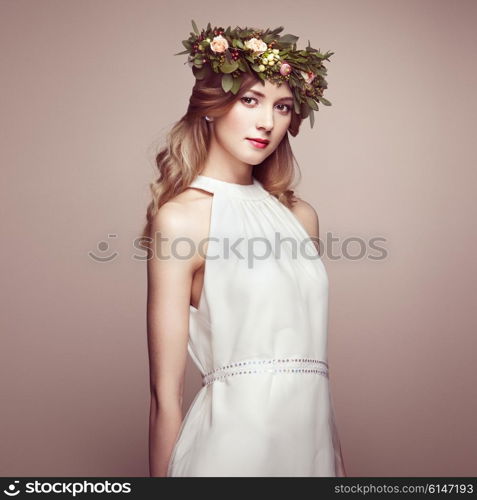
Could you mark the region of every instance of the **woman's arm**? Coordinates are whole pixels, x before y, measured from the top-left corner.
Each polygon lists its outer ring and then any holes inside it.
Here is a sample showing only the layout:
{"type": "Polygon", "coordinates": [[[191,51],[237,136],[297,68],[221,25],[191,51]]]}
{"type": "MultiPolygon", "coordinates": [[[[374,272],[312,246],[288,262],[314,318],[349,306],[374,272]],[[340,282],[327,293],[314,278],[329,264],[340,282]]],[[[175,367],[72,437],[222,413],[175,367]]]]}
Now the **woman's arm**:
{"type": "Polygon", "coordinates": [[[316,211],[313,206],[309,203],[300,198],[297,198],[297,201],[291,209],[292,212],[302,224],[318,251],[320,251],[319,232],[319,219],[316,211]]]}
{"type": "Polygon", "coordinates": [[[166,477],[169,460],[183,419],[182,406],[184,375],[187,356],[191,284],[197,263],[196,257],[187,257],[190,253],[191,245],[182,241],[178,244],[173,242],[178,238],[188,237],[194,243],[191,227],[191,213],[183,204],[171,201],[166,203],[160,208],[151,225],[151,247],[147,268],[148,286],[147,309],[147,327],[150,373],[150,394],[149,460],[151,477],[166,477]]]}

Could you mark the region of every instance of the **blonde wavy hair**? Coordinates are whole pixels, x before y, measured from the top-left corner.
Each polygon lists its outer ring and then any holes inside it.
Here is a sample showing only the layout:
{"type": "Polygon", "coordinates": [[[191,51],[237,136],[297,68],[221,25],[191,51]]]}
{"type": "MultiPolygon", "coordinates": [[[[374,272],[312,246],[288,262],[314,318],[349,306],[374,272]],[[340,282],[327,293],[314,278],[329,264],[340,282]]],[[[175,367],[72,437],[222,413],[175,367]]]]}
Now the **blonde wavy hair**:
{"type": "MultiPolygon", "coordinates": [[[[221,86],[221,74],[212,73],[202,80],[197,80],[193,88],[186,114],[174,124],[166,137],[166,145],[158,152],[155,160],[160,175],[150,185],[152,200],[147,207],[146,222],[140,238],[150,238],[150,229],[152,220],[162,205],[186,189],[199,173],[207,157],[210,138],[210,132],[204,116],[219,117],[227,113],[241,96],[260,80],[253,75],[244,72],[241,86],[236,95],[224,92],[221,86]]],[[[294,137],[298,134],[303,119],[292,108],[292,119],[287,132],[278,146],[263,162],[253,167],[252,175],[263,184],[264,188],[290,209],[296,198],[291,187],[297,173],[301,175],[288,138],[288,132],[294,137]]]]}

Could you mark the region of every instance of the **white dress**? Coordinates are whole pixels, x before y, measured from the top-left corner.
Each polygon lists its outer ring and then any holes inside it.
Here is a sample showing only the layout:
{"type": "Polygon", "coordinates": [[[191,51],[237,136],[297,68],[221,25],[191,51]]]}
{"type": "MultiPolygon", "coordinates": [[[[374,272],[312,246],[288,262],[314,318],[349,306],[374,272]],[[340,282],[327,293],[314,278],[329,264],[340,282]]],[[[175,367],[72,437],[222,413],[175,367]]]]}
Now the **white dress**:
{"type": "Polygon", "coordinates": [[[328,277],[320,255],[305,229],[292,212],[267,191],[257,179],[247,185],[232,183],[199,174],[190,185],[213,194],[203,288],[198,309],[190,305],[189,353],[203,377],[203,383],[184,418],[169,461],[167,475],[171,477],[236,476],[344,476],[343,462],[330,389],[327,356],[328,277]]]}

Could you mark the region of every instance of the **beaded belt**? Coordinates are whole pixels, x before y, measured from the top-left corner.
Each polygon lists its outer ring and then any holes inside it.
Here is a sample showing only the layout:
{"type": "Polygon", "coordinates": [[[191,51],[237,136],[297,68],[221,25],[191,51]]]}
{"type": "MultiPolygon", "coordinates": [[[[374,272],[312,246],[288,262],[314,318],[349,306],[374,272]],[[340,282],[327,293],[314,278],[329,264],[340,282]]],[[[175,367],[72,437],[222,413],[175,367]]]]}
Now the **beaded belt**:
{"type": "Polygon", "coordinates": [[[274,358],[272,359],[248,359],[222,366],[204,374],[202,382],[203,386],[208,385],[215,381],[231,376],[248,374],[267,373],[284,373],[319,374],[328,378],[329,366],[325,361],[308,358],[274,358]]]}

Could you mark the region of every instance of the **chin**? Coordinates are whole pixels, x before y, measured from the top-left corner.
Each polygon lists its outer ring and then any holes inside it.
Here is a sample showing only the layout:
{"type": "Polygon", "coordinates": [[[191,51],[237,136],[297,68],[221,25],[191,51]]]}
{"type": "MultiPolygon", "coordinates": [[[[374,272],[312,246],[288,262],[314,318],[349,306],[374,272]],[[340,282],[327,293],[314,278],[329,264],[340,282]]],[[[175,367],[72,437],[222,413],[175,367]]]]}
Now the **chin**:
{"type": "Polygon", "coordinates": [[[249,158],[244,160],[244,162],[250,165],[254,165],[253,166],[261,164],[265,158],[265,157],[258,158],[254,157],[255,158],[249,158]]]}
{"type": "Polygon", "coordinates": [[[264,160],[264,155],[243,154],[243,151],[241,151],[240,154],[233,154],[234,157],[241,162],[244,163],[251,165],[255,165],[260,163],[264,160]]]}

